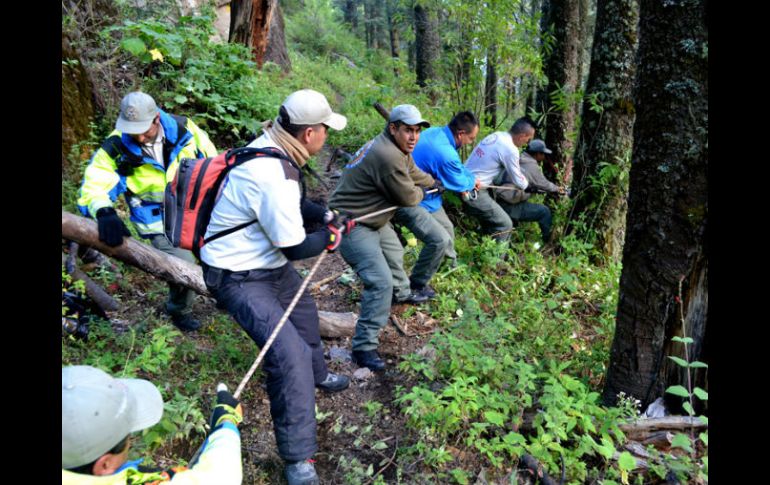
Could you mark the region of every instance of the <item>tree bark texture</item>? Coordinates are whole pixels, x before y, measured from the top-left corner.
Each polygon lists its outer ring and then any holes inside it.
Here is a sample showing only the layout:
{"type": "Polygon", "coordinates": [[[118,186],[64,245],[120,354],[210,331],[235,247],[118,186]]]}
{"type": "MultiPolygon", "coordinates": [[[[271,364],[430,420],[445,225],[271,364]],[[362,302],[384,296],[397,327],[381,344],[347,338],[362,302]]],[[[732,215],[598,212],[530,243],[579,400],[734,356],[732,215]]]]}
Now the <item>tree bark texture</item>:
{"type": "Polygon", "coordinates": [[[286,49],[282,13],[276,0],[231,0],[231,17],[229,42],[238,42],[249,47],[259,68],[267,61],[277,62],[287,73],[291,68],[286,49]]]}
{"type": "MultiPolygon", "coordinates": [[[[645,406],[673,384],[688,385],[684,373],[667,355],[684,356],[682,344],[672,342],[671,337],[683,335],[678,301],[680,280],[685,332],[695,343],[689,346],[689,360],[708,361],[706,330],[708,307],[708,262],[707,229],[708,207],[708,36],[705,0],[641,0],[640,5],[640,24],[633,154],[630,175],[627,221],[616,328],[603,398],[608,403],[614,402],[620,390],[639,399],[645,406]]],[[[698,368],[695,383],[707,388],[706,374],[698,368]]],[[[666,394],[667,405],[671,408],[680,399],[666,394]]]]}
{"type": "Polygon", "coordinates": [[[61,74],[62,78],[62,101],[61,105],[62,127],[62,134],[61,161],[63,173],[68,173],[69,168],[68,155],[75,144],[88,138],[90,131],[89,123],[95,115],[94,87],[89,78],[87,72],[79,55],[71,46],[70,41],[66,34],[62,33],[62,48],[61,52],[62,60],[61,74]]]}
{"type": "Polygon", "coordinates": [[[488,48],[487,58],[485,92],[485,122],[488,127],[497,127],[497,86],[498,80],[496,71],[497,55],[495,45],[488,48]]]}
{"type": "Polygon", "coordinates": [[[417,82],[421,87],[425,87],[429,81],[436,78],[435,66],[439,53],[440,48],[437,17],[434,12],[420,5],[415,5],[414,10],[415,17],[416,49],[416,70],[417,82]]]}
{"type": "MultiPolygon", "coordinates": [[[[546,110],[544,139],[553,153],[550,157],[563,173],[575,145],[572,139],[577,111],[571,99],[579,86],[578,60],[580,49],[580,35],[579,0],[550,0],[549,20],[548,25],[552,26],[555,39],[551,54],[545,62],[545,71],[549,81],[546,90],[547,98],[545,102],[546,110]],[[561,91],[561,97],[566,99],[565,106],[557,107],[550,96],[557,91],[561,91]]],[[[543,173],[551,180],[557,183],[562,181],[556,175],[546,163],[543,173]]]]}
{"type": "Polygon", "coordinates": [[[636,69],[635,57],[638,44],[639,0],[598,0],[597,19],[590,71],[582,113],[582,123],[575,156],[573,184],[574,206],[571,212],[571,220],[577,220],[582,214],[586,227],[576,234],[586,240],[591,233],[596,235],[595,245],[605,256],[618,261],[622,255],[623,234],[627,204],[627,174],[633,141],[632,132],[635,117],[633,97],[633,86],[636,69]],[[601,113],[591,109],[593,102],[601,106],[601,113]]]}

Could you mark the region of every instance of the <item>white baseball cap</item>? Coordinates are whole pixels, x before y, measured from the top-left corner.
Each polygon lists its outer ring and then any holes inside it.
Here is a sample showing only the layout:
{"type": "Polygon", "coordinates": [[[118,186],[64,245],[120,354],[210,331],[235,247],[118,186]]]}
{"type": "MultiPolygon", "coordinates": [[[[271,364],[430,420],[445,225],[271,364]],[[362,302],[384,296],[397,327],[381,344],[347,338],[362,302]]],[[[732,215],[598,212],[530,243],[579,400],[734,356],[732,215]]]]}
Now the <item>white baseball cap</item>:
{"type": "Polygon", "coordinates": [[[69,469],[90,463],[106,453],[132,432],[147,428],[159,422],[163,413],[163,403],[161,395],[155,385],[148,381],[140,379],[120,379],[114,378],[102,370],[89,366],[72,366],[62,368],[62,468],[69,469]]]}
{"type": "Polygon", "coordinates": [[[286,109],[290,119],[285,121],[295,125],[308,125],[323,124],[336,130],[340,130],[344,129],[347,123],[347,118],[337,113],[333,112],[325,96],[319,92],[309,89],[303,89],[290,94],[281,105],[286,109]]]}
{"type": "Polygon", "coordinates": [[[150,127],[159,110],[153,98],[147,94],[142,92],[132,92],[125,96],[121,102],[120,113],[116,125],[116,129],[127,134],[141,134],[146,132],[150,127]]]}
{"type": "Polygon", "coordinates": [[[404,105],[399,105],[393,108],[390,114],[389,122],[393,122],[400,121],[408,125],[421,125],[426,128],[430,128],[430,123],[422,118],[421,114],[415,106],[410,104],[402,104],[404,105]]]}

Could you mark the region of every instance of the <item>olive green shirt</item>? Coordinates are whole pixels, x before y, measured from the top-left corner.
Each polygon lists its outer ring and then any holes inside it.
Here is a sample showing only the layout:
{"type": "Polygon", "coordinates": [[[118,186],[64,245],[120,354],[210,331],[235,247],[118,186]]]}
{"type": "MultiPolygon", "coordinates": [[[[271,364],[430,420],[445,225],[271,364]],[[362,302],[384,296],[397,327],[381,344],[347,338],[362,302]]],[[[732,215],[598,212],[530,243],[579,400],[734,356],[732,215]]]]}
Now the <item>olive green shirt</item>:
{"type": "MultiPolygon", "coordinates": [[[[412,155],[403,153],[394,142],[389,133],[384,131],[359,150],[353,160],[346,166],[339,184],[329,200],[329,206],[334,209],[343,209],[351,212],[354,216],[358,217],[393,206],[414,206],[420,203],[425,195],[422,187],[430,187],[435,183],[434,179],[415,165],[412,155]]],[[[391,211],[360,223],[376,230],[385,225],[393,216],[395,211],[391,211]]]]}

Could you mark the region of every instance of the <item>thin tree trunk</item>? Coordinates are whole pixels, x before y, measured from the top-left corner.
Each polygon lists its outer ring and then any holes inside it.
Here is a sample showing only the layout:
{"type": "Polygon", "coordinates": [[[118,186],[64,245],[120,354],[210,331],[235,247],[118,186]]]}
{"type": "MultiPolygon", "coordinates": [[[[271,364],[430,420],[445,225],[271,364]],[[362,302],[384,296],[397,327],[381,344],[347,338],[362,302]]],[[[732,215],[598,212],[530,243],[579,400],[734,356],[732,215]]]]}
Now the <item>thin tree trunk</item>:
{"type": "Polygon", "coordinates": [[[638,42],[639,0],[598,0],[597,24],[588,84],[583,109],[582,124],[576,152],[572,193],[574,197],[574,206],[570,215],[571,219],[570,231],[576,230],[579,237],[588,241],[595,235],[595,244],[605,256],[617,261],[622,254],[623,234],[625,223],[627,189],[627,174],[632,146],[632,130],[635,116],[633,98],[633,83],[636,70],[635,59],[638,42]],[[582,218],[583,225],[573,224],[582,218]],[[596,103],[601,110],[592,108],[596,103]]]}
{"type": "Polygon", "coordinates": [[[345,0],[344,7],[344,20],[351,26],[354,31],[358,28],[358,0],[345,0]]]}
{"type": "Polygon", "coordinates": [[[488,49],[486,72],[485,95],[485,122],[488,127],[497,127],[497,82],[496,65],[497,61],[496,48],[491,45],[488,49]]]}
{"type": "Polygon", "coordinates": [[[415,20],[416,44],[416,67],[417,83],[422,87],[427,86],[428,82],[436,77],[435,64],[439,51],[439,42],[437,21],[435,13],[420,5],[414,6],[415,20]]]}
{"type": "MultiPolygon", "coordinates": [[[[685,333],[696,341],[689,349],[689,359],[708,362],[706,331],[708,308],[708,255],[707,239],[708,201],[708,31],[706,25],[706,1],[668,2],[641,0],[640,5],[640,24],[633,154],[630,175],[627,224],[616,327],[603,399],[612,404],[620,391],[640,399],[644,407],[673,384],[687,385],[682,369],[666,357],[670,355],[683,356],[682,344],[671,342],[672,336],[682,336],[679,301],[679,286],[681,281],[685,333]]],[[[708,386],[703,369],[697,369],[696,381],[708,386]]],[[[669,406],[679,399],[667,394],[669,406]]]]}
{"type": "Polygon", "coordinates": [[[388,0],[386,7],[387,7],[387,17],[390,37],[391,55],[394,58],[399,58],[399,41],[398,26],[395,21],[394,16],[397,6],[394,0],[388,0]]]}

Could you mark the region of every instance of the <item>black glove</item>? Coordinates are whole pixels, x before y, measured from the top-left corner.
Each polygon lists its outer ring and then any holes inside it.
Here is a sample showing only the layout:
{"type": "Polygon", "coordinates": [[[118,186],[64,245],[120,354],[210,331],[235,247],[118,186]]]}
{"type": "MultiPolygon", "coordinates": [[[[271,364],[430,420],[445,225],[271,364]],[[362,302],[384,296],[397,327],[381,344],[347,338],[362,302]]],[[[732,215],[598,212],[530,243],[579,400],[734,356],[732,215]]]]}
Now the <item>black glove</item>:
{"type": "Polygon", "coordinates": [[[238,400],[229,392],[224,384],[219,384],[217,395],[217,403],[213,411],[210,422],[211,433],[219,428],[223,422],[227,420],[231,421],[236,425],[240,424],[243,418],[242,412],[242,408],[238,400]]]}
{"type": "Polygon", "coordinates": [[[121,245],[123,241],[123,236],[130,236],[130,232],[112,207],[105,207],[98,210],[96,214],[99,236],[99,240],[111,247],[115,247],[121,245]]]}
{"type": "Polygon", "coordinates": [[[342,240],[343,228],[337,227],[330,223],[327,226],[327,230],[330,232],[328,246],[327,244],[326,249],[330,252],[334,252],[340,245],[342,240]]]}
{"type": "Polygon", "coordinates": [[[351,230],[356,226],[356,222],[352,213],[348,211],[342,210],[331,210],[332,218],[329,222],[329,224],[341,229],[343,234],[350,234],[351,230]]]}
{"type": "Polygon", "coordinates": [[[445,188],[443,185],[440,180],[435,180],[435,183],[431,186],[423,189],[427,196],[427,192],[434,190],[436,190],[435,194],[441,195],[445,190],[445,188]]]}

